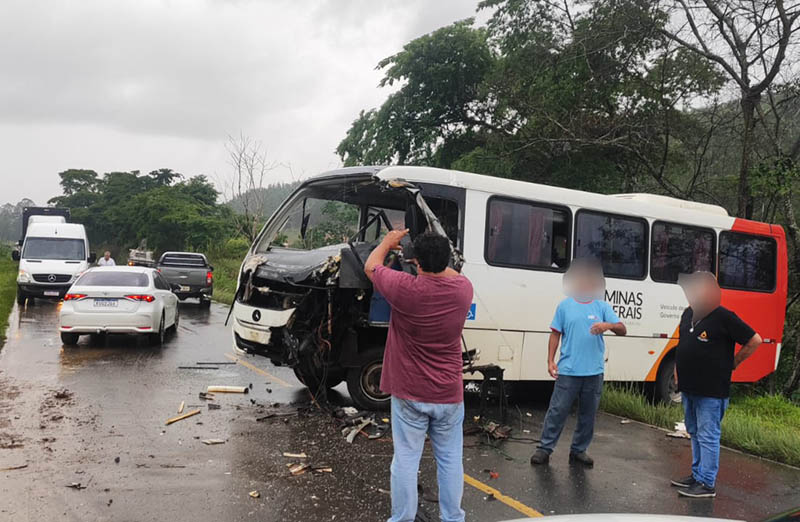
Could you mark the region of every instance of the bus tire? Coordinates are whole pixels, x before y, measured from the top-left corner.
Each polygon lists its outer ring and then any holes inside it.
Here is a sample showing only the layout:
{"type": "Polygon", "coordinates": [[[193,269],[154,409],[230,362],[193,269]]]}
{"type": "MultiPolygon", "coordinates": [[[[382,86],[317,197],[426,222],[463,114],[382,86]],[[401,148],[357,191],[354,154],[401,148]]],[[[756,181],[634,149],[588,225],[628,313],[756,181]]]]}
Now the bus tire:
{"type": "Polygon", "coordinates": [[[655,388],[656,394],[656,399],[664,403],[671,404],[676,404],[681,402],[681,396],[677,389],[674,377],[675,367],[676,366],[674,350],[663,359],[658,371],[655,388]]]}
{"type": "Polygon", "coordinates": [[[27,297],[25,293],[18,289],[16,297],[17,304],[21,306],[25,304],[27,297]]]}
{"type": "MultiPolygon", "coordinates": [[[[313,393],[316,393],[320,388],[323,369],[314,364],[312,357],[304,357],[296,367],[292,368],[297,379],[313,393]]],[[[331,389],[338,385],[345,380],[346,376],[345,371],[339,368],[329,368],[325,381],[325,389],[331,389]]]]}
{"type": "Polygon", "coordinates": [[[375,411],[389,410],[391,396],[381,391],[379,387],[383,360],[383,347],[369,349],[359,355],[359,366],[349,368],[347,374],[347,383],[348,391],[353,401],[359,409],[375,411]]]}

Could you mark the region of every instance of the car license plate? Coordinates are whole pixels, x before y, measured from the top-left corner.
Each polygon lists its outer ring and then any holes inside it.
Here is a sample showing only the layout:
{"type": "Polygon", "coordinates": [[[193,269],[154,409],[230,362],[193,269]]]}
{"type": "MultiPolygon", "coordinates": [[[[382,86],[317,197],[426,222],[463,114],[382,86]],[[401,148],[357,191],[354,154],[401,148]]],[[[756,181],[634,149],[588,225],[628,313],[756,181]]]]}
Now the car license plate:
{"type": "Polygon", "coordinates": [[[50,290],[45,290],[43,293],[44,296],[52,297],[56,297],[59,296],[59,292],[58,291],[50,290]]]}
{"type": "Polygon", "coordinates": [[[180,291],[185,292],[187,292],[191,290],[191,288],[190,286],[182,285],[180,287],[180,291]]]}
{"type": "Polygon", "coordinates": [[[113,308],[118,306],[118,300],[114,299],[96,298],[94,301],[94,307],[103,308],[113,308]]]}

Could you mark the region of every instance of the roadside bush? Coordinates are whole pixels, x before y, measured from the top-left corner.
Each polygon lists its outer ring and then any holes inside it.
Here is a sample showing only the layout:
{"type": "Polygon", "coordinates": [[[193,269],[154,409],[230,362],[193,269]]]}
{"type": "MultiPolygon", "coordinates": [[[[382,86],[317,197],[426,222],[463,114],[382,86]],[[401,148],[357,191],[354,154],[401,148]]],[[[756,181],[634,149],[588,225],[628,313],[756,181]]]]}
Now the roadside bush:
{"type": "Polygon", "coordinates": [[[5,341],[5,335],[8,325],[8,320],[16,295],[16,277],[18,269],[17,263],[11,260],[11,248],[5,245],[0,245],[0,348],[5,341]]]}
{"type": "Polygon", "coordinates": [[[210,245],[206,252],[209,259],[214,268],[214,299],[225,304],[231,304],[236,288],[236,281],[241,264],[248,251],[250,245],[246,238],[236,237],[219,244],[210,245]]]}

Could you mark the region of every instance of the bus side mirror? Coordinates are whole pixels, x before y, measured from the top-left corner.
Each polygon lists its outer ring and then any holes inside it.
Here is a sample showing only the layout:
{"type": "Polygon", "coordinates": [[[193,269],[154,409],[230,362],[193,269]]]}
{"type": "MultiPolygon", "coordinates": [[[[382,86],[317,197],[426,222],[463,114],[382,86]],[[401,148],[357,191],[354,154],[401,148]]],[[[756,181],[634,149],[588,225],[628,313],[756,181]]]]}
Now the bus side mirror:
{"type": "Polygon", "coordinates": [[[97,258],[96,253],[92,252],[90,252],[89,256],[87,259],[87,260],[89,264],[93,264],[96,262],[97,258]]]}
{"type": "Polygon", "coordinates": [[[20,252],[17,250],[12,250],[11,256],[13,261],[20,261],[21,255],[20,257],[20,252]]]}
{"type": "Polygon", "coordinates": [[[209,270],[213,272],[214,270],[214,269],[213,265],[209,265],[208,267],[208,271],[209,270]]]}

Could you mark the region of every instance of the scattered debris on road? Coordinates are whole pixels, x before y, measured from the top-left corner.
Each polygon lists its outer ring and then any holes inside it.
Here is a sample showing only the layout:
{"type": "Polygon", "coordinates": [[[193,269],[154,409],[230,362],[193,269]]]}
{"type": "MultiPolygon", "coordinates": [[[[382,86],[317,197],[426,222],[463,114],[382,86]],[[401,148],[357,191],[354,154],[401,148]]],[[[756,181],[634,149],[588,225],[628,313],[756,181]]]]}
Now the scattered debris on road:
{"type": "Polygon", "coordinates": [[[74,482],[70,484],[65,487],[78,490],[86,489],[88,487],[79,482],[74,482]]]}
{"type": "Polygon", "coordinates": [[[307,454],[303,452],[299,453],[295,453],[285,452],[284,451],[283,456],[289,458],[296,458],[303,459],[308,458],[307,454]]]}
{"type": "Polygon", "coordinates": [[[182,414],[184,410],[185,405],[185,401],[182,401],[179,406],[178,410],[177,411],[178,414],[182,414]]]}
{"type": "Polygon", "coordinates": [[[209,365],[213,366],[230,365],[234,365],[238,363],[234,362],[227,361],[223,362],[207,362],[199,361],[195,363],[198,365],[209,365]]]}
{"type": "Polygon", "coordinates": [[[28,467],[28,464],[22,464],[24,465],[19,465],[2,468],[0,468],[0,472],[11,471],[24,469],[28,467]]]}
{"type": "Polygon", "coordinates": [[[249,491],[249,496],[255,499],[259,498],[260,496],[260,495],[259,491],[255,490],[250,492],[249,491]]]}
{"type": "Polygon", "coordinates": [[[207,445],[211,445],[224,444],[226,441],[222,439],[204,439],[200,442],[207,445]]]}
{"type": "Polygon", "coordinates": [[[219,367],[215,366],[205,365],[201,365],[203,366],[178,366],[178,369],[191,370],[219,370],[219,367]]]}
{"type": "Polygon", "coordinates": [[[213,393],[199,392],[199,398],[202,400],[214,400],[215,395],[213,393]]]}
{"type": "Polygon", "coordinates": [[[119,456],[118,456],[114,458],[114,462],[117,464],[119,464],[121,459],[120,458],[119,456]]]}
{"type": "Polygon", "coordinates": [[[294,476],[300,475],[304,473],[311,466],[306,463],[290,463],[286,465],[289,467],[289,472],[294,476]]]}
{"type": "Polygon", "coordinates": [[[620,422],[620,424],[627,424],[631,423],[631,420],[629,419],[622,419],[620,422]]]}
{"type": "Polygon", "coordinates": [[[207,406],[209,410],[216,410],[221,409],[221,405],[214,403],[207,403],[207,406]]]}
{"type": "Polygon", "coordinates": [[[249,391],[248,387],[240,386],[225,386],[217,385],[215,386],[208,386],[206,393],[240,393],[245,394],[249,391]]]}
{"type": "Polygon", "coordinates": [[[201,409],[196,409],[181,415],[171,418],[166,421],[165,425],[169,425],[201,413],[201,409]]]}

